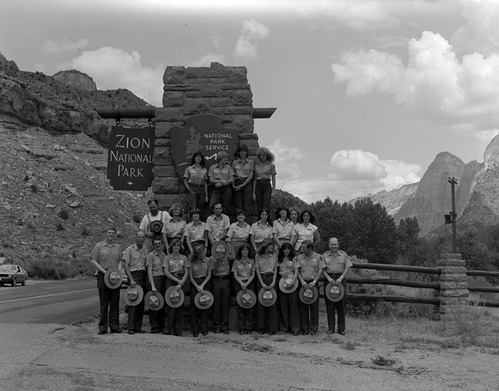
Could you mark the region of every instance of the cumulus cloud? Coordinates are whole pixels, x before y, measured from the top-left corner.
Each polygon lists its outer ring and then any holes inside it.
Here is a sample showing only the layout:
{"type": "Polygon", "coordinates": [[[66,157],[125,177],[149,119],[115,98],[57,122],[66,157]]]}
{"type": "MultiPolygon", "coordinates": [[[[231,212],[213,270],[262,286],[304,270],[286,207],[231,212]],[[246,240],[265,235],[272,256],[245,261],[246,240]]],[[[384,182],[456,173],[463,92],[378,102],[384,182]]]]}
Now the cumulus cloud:
{"type": "Polygon", "coordinates": [[[75,42],[70,42],[65,36],[63,38],[57,41],[50,40],[43,43],[42,46],[42,51],[47,54],[59,54],[63,52],[71,52],[76,51],[82,49],[88,45],[90,39],[81,39],[75,42]]]}
{"type": "Polygon", "coordinates": [[[459,28],[452,36],[452,41],[455,46],[457,51],[461,53],[468,53],[479,52],[488,55],[499,52],[499,3],[495,0],[461,0],[462,8],[462,17],[467,21],[466,25],[459,28]]]}
{"type": "Polygon", "coordinates": [[[308,157],[294,148],[283,146],[279,139],[272,146],[272,150],[277,152],[279,188],[291,193],[308,202],[322,200],[329,196],[332,200],[346,201],[370,193],[372,194],[382,190],[393,190],[406,184],[419,182],[422,169],[419,165],[398,160],[388,159],[381,159],[375,154],[360,150],[343,150],[337,151],[331,156],[329,168],[325,165],[320,175],[309,176],[303,176],[300,171],[300,161],[308,157]],[[286,168],[283,173],[282,167],[286,168]]]}
{"type": "Polygon", "coordinates": [[[450,43],[440,35],[432,32],[424,32],[420,39],[410,39],[407,47],[408,57],[407,65],[397,56],[383,51],[373,50],[363,50],[342,53],[340,62],[332,64],[335,82],[346,85],[346,91],[349,96],[355,96],[376,93],[382,93],[392,97],[395,102],[427,118],[444,127],[456,127],[462,130],[471,130],[475,131],[490,130],[499,120],[499,73],[495,71],[499,66],[499,55],[491,55],[487,57],[479,53],[468,54],[459,59],[450,43]]]}
{"type": "Polygon", "coordinates": [[[254,60],[258,58],[257,48],[258,46],[258,41],[265,39],[269,34],[269,29],[264,25],[254,20],[244,20],[243,25],[241,30],[241,34],[236,44],[234,52],[234,57],[245,60],[254,60]]]}
{"type": "Polygon", "coordinates": [[[93,78],[99,89],[110,89],[125,88],[131,91],[153,105],[160,106],[162,100],[163,84],[162,79],[165,67],[160,65],[154,68],[147,67],[142,65],[140,55],[137,51],[128,52],[124,50],[110,47],[104,47],[93,51],[85,51],[78,56],[67,63],[59,64],[58,69],[64,69],[73,68],[86,73],[93,78]]]}
{"type": "Polygon", "coordinates": [[[280,180],[288,181],[299,178],[301,174],[301,170],[300,168],[304,161],[308,156],[300,150],[300,149],[283,144],[280,139],[276,139],[269,147],[269,148],[275,156],[276,171],[278,171],[280,180]]]}
{"type": "Polygon", "coordinates": [[[195,60],[191,61],[188,62],[188,66],[197,67],[205,67],[210,66],[211,62],[218,62],[223,64],[227,64],[227,62],[225,56],[220,54],[212,53],[208,53],[195,60]]]}

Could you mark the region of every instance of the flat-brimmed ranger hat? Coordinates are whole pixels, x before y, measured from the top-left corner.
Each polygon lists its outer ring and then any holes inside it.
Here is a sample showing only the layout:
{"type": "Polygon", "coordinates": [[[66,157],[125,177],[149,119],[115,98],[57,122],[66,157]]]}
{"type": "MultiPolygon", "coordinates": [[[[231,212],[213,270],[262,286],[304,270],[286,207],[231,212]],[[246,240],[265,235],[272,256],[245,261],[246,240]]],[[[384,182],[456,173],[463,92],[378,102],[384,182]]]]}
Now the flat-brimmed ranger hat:
{"type": "Polygon", "coordinates": [[[185,297],[185,295],[182,289],[175,285],[168,288],[165,293],[165,300],[167,305],[172,308],[178,308],[183,305],[185,297]]]}
{"type": "Polygon", "coordinates": [[[213,255],[219,246],[223,246],[225,250],[225,254],[228,255],[229,253],[229,246],[227,242],[225,241],[219,240],[213,242],[211,251],[212,255],[213,255]]]}
{"type": "Polygon", "coordinates": [[[299,282],[297,278],[294,280],[294,284],[292,278],[281,278],[279,282],[279,286],[280,290],[284,293],[291,293],[295,291],[298,288],[299,282]]]}
{"type": "Polygon", "coordinates": [[[200,292],[197,293],[194,299],[194,303],[197,308],[202,309],[207,309],[211,307],[214,301],[214,297],[212,293],[208,291],[203,291],[202,293],[200,292]]]}
{"type": "Polygon", "coordinates": [[[273,288],[269,289],[261,288],[258,294],[258,300],[259,302],[262,306],[269,307],[276,303],[277,297],[276,291],[273,288]]]}
{"type": "Polygon", "coordinates": [[[159,292],[155,291],[150,291],[146,293],[144,300],[145,304],[145,308],[153,311],[157,311],[161,309],[164,305],[164,299],[162,295],[159,292]]]}
{"type": "Polygon", "coordinates": [[[319,295],[318,292],[317,288],[315,286],[311,288],[313,289],[306,289],[302,286],[299,292],[299,298],[302,303],[307,304],[312,304],[317,300],[319,295]]]}
{"type": "Polygon", "coordinates": [[[107,287],[111,289],[116,289],[120,287],[122,282],[122,275],[120,270],[116,267],[110,267],[106,272],[104,276],[104,281],[107,287]]]}
{"type": "Polygon", "coordinates": [[[255,306],[257,300],[256,295],[253,291],[246,289],[242,289],[244,290],[240,290],[236,296],[236,300],[239,306],[246,309],[253,308],[251,307],[255,306]]]}
{"type": "Polygon", "coordinates": [[[151,222],[149,226],[151,232],[156,234],[160,234],[162,232],[163,226],[163,222],[158,220],[155,220],[151,222]]]}
{"type": "Polygon", "coordinates": [[[345,290],[344,286],[340,283],[336,281],[330,281],[332,282],[328,283],[325,289],[325,294],[330,301],[335,302],[342,300],[345,294],[345,290]]]}
{"type": "Polygon", "coordinates": [[[125,302],[128,306],[135,306],[139,304],[142,300],[144,296],[144,293],[142,288],[139,284],[134,287],[130,286],[127,290],[124,298],[125,302]]]}

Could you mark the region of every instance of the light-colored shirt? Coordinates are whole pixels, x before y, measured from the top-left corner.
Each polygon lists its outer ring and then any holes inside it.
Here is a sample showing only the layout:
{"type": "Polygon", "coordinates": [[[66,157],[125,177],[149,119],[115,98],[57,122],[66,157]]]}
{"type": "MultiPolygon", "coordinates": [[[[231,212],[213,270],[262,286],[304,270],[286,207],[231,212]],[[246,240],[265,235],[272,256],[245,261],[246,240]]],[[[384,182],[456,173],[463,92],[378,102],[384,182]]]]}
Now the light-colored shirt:
{"type": "Polygon", "coordinates": [[[281,277],[285,278],[289,278],[293,276],[295,271],[295,261],[288,258],[286,258],[280,263],[278,263],[278,270],[281,277]]]}
{"type": "Polygon", "coordinates": [[[238,241],[242,241],[247,242],[251,230],[251,226],[245,222],[243,226],[240,226],[239,223],[235,222],[235,223],[231,224],[228,231],[227,236],[230,241],[234,242],[238,241]]]}
{"type": "Polygon", "coordinates": [[[295,268],[298,269],[302,276],[305,281],[311,281],[317,276],[318,272],[324,268],[324,264],[322,259],[320,255],[314,252],[312,252],[309,257],[304,254],[300,254],[296,259],[295,264],[295,268]]]}
{"type": "Polygon", "coordinates": [[[185,228],[185,234],[186,240],[191,242],[198,241],[204,241],[205,239],[205,231],[206,225],[205,223],[200,221],[196,224],[195,225],[193,221],[189,223],[188,223],[185,228]]]}
{"type": "Polygon", "coordinates": [[[233,161],[232,166],[236,178],[243,179],[244,179],[248,178],[254,169],[254,164],[253,160],[249,159],[246,158],[245,160],[237,159],[233,161]]]}
{"type": "Polygon", "coordinates": [[[187,267],[189,267],[189,263],[186,256],[179,254],[180,255],[176,256],[173,254],[169,254],[164,258],[164,262],[163,265],[169,273],[174,274],[174,273],[185,272],[187,267]]]}
{"type": "Polygon", "coordinates": [[[349,256],[342,250],[338,250],[338,254],[334,255],[330,251],[326,251],[322,256],[323,258],[326,270],[327,273],[336,274],[344,273],[342,272],[347,268],[352,267],[352,263],[349,256]]]}
{"type": "Polygon", "coordinates": [[[277,263],[274,255],[272,254],[264,254],[260,255],[257,255],[256,260],[256,269],[259,270],[260,274],[273,273],[277,263]]]}
{"type": "Polygon", "coordinates": [[[232,268],[232,272],[236,272],[234,273],[243,281],[245,281],[249,279],[255,269],[255,265],[254,260],[250,259],[243,261],[240,259],[236,259],[233,263],[232,268]]]}
{"type": "Polygon", "coordinates": [[[273,228],[268,223],[268,222],[264,225],[262,225],[261,221],[259,221],[252,224],[251,228],[250,235],[252,235],[255,242],[257,244],[261,243],[263,240],[268,239],[272,239],[273,228]]]}
{"type": "Polygon", "coordinates": [[[95,261],[106,270],[112,267],[118,267],[119,263],[122,258],[122,251],[120,245],[115,243],[109,244],[104,241],[102,241],[97,243],[94,247],[90,256],[93,261],[95,261]]]}
{"type": "Polygon", "coordinates": [[[230,220],[227,215],[223,214],[219,217],[214,214],[207,218],[205,229],[206,231],[210,232],[214,240],[224,240],[226,235],[226,231],[230,226],[230,220]]]}
{"type": "Polygon", "coordinates": [[[187,167],[184,173],[184,178],[188,179],[188,183],[194,185],[200,186],[204,185],[207,179],[207,169],[203,167],[198,168],[194,165],[187,167]]]}
{"type": "Polygon", "coordinates": [[[282,219],[278,219],[273,222],[273,232],[280,241],[287,241],[287,242],[291,241],[291,239],[295,234],[295,228],[293,222],[288,219],[286,219],[284,223],[280,220],[282,219]]]}
{"type": "Polygon", "coordinates": [[[139,228],[145,231],[147,236],[148,235],[152,234],[151,230],[150,229],[150,223],[153,221],[159,220],[159,221],[163,222],[163,226],[162,233],[166,232],[165,229],[166,225],[171,218],[171,217],[168,212],[164,211],[159,211],[157,215],[152,217],[151,213],[149,213],[142,218],[139,228]]]}
{"type": "Polygon", "coordinates": [[[142,271],[146,270],[146,264],[148,252],[147,248],[143,245],[139,250],[137,244],[133,244],[125,249],[124,253],[122,258],[126,265],[128,265],[130,272],[137,271],[142,271]]]}
{"type": "Polygon", "coordinates": [[[296,227],[297,241],[295,245],[295,250],[299,250],[303,241],[307,240],[314,241],[314,233],[317,231],[318,227],[310,223],[307,225],[300,224],[296,227]]]}
{"type": "Polygon", "coordinates": [[[165,232],[168,239],[179,238],[177,239],[182,239],[185,229],[186,226],[186,222],[182,220],[176,221],[176,222],[172,219],[166,224],[165,228],[165,232]]]}
{"type": "Polygon", "coordinates": [[[216,163],[211,166],[209,172],[209,177],[215,180],[223,180],[227,181],[232,179],[234,175],[234,172],[231,167],[230,164],[226,164],[222,166],[220,164],[216,163]]]}
{"type": "Polygon", "coordinates": [[[190,266],[192,271],[192,274],[193,278],[206,278],[211,271],[213,266],[210,259],[209,259],[205,257],[203,260],[197,260],[193,262],[190,262],[190,266]]]}
{"type": "Polygon", "coordinates": [[[267,161],[263,163],[259,161],[257,161],[254,166],[255,174],[256,179],[259,180],[266,179],[271,180],[272,176],[276,175],[276,171],[275,166],[273,163],[267,161]]]}
{"type": "Polygon", "coordinates": [[[166,257],[167,256],[163,253],[157,254],[157,253],[153,251],[153,252],[149,253],[147,257],[147,267],[151,269],[153,277],[159,276],[163,276],[164,275],[163,266],[164,261],[166,257]]]}

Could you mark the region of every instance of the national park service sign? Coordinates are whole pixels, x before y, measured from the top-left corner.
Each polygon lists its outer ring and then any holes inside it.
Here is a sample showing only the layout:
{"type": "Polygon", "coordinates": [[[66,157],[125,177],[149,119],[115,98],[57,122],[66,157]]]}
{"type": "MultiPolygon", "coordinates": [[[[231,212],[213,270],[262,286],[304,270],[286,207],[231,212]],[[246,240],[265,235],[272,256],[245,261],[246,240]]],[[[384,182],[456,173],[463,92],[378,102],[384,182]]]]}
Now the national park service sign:
{"type": "Polygon", "coordinates": [[[211,115],[201,115],[188,118],[185,121],[185,126],[181,127],[175,127],[170,130],[170,135],[172,146],[172,155],[176,166],[176,170],[180,177],[182,178],[187,167],[191,164],[191,160],[194,153],[200,151],[205,157],[205,166],[207,169],[216,162],[217,153],[222,151],[227,152],[231,161],[238,144],[238,131],[222,126],[222,118],[211,115]]]}

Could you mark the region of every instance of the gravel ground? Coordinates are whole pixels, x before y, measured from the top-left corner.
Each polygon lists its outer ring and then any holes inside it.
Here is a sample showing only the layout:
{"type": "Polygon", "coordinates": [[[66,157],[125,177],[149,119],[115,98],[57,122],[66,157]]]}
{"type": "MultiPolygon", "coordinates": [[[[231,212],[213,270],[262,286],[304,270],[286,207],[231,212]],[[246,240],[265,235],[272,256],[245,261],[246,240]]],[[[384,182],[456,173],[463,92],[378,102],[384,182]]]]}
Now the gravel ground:
{"type": "Polygon", "coordinates": [[[488,390],[499,390],[499,350],[496,345],[491,347],[462,347],[452,339],[437,336],[429,331],[435,328],[435,323],[423,320],[412,321],[406,320],[374,321],[348,318],[347,336],[326,334],[322,328],[317,336],[293,336],[286,334],[263,336],[256,334],[242,336],[234,332],[228,335],[211,333],[204,337],[193,338],[188,331],[181,337],[148,334],[117,334],[97,335],[97,319],[73,326],[49,325],[1,325],[0,346],[0,389],[7,391],[14,390],[208,390],[488,390]]]}

